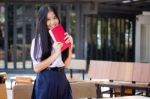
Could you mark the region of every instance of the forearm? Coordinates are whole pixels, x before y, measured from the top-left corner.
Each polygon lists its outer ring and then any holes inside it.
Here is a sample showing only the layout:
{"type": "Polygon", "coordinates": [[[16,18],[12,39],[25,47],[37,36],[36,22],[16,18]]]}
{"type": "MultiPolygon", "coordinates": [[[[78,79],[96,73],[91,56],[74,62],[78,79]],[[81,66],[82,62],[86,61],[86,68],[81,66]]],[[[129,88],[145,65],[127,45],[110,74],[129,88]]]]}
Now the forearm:
{"type": "Polygon", "coordinates": [[[53,61],[57,58],[60,53],[55,53],[53,54],[46,59],[35,65],[34,66],[34,70],[35,72],[39,72],[43,70],[49,66],[49,65],[53,63],[53,61]]]}
{"type": "Polygon", "coordinates": [[[73,40],[72,36],[70,36],[66,31],[66,35],[65,39],[66,41],[64,42],[72,44],[71,45],[69,48],[69,54],[67,58],[64,63],[65,63],[65,66],[69,66],[72,56],[73,44],[73,40]]]}
{"type": "Polygon", "coordinates": [[[69,49],[69,53],[67,58],[65,62],[65,66],[69,66],[72,56],[72,52],[73,48],[71,46],[69,49]]]}

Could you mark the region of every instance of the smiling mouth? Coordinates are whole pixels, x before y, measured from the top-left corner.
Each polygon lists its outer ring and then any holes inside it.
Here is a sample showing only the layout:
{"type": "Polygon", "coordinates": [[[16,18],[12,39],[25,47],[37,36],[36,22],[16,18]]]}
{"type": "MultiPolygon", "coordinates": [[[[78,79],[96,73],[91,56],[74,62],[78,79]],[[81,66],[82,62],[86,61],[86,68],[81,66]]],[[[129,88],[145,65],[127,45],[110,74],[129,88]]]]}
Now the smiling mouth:
{"type": "Polygon", "coordinates": [[[51,29],[52,29],[55,27],[53,26],[48,27],[51,29]]]}
{"type": "Polygon", "coordinates": [[[50,29],[52,29],[58,25],[53,25],[55,26],[49,26],[50,29]]]}

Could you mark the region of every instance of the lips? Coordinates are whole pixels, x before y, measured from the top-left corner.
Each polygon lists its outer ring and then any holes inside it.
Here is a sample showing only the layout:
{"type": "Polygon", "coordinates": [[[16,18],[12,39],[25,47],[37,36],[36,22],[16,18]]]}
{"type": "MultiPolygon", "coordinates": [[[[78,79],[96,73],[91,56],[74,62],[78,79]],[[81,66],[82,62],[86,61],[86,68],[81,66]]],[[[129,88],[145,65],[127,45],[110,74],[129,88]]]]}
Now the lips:
{"type": "Polygon", "coordinates": [[[52,29],[57,25],[52,25],[54,26],[49,26],[50,29],[52,29]]]}

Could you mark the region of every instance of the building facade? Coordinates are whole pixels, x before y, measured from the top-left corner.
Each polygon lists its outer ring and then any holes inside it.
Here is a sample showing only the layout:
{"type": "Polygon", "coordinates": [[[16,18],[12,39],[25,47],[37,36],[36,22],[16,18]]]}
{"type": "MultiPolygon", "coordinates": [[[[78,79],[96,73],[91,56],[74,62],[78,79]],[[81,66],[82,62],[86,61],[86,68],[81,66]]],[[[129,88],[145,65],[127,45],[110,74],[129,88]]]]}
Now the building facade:
{"type": "Polygon", "coordinates": [[[135,56],[135,52],[139,52],[135,49],[136,33],[136,16],[142,12],[135,11],[131,11],[127,12],[125,9],[120,10],[112,8],[112,9],[105,7],[105,4],[97,2],[98,1],[92,2],[78,2],[75,0],[68,2],[59,2],[41,1],[41,2],[37,0],[33,1],[28,0],[18,1],[15,2],[10,0],[6,1],[0,2],[0,71],[6,70],[12,72],[19,72],[24,71],[28,72],[32,71],[32,63],[30,57],[30,50],[31,42],[35,34],[35,30],[36,18],[39,7],[43,4],[47,4],[51,5],[56,6],[61,22],[65,28],[67,32],[73,36],[74,41],[73,58],[91,60],[99,60],[122,61],[134,61],[136,60],[135,56]]]}

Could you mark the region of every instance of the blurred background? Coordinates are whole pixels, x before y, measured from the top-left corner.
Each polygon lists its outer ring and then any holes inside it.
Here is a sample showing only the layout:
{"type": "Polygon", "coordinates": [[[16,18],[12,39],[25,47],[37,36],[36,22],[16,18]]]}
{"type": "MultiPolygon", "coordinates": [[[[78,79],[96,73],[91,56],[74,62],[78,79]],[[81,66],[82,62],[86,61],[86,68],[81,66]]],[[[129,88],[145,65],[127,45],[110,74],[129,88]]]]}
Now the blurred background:
{"type": "Polygon", "coordinates": [[[11,73],[33,73],[31,60],[30,57],[30,51],[31,41],[34,36],[35,32],[35,25],[37,13],[38,10],[41,5],[46,4],[52,5],[56,7],[60,17],[61,21],[67,32],[68,32],[73,36],[74,40],[73,58],[75,59],[96,60],[102,60],[121,61],[132,62],[136,61],[141,62],[150,62],[150,16],[150,0],[0,0],[0,71],[5,71],[11,73]]]}
{"type": "Polygon", "coordinates": [[[64,27],[66,31],[72,35],[74,40],[73,53],[72,59],[79,59],[86,60],[86,70],[81,71],[72,69],[70,72],[72,73],[73,71],[79,74],[78,78],[82,79],[82,73],[85,73],[85,79],[90,79],[86,76],[89,66],[89,60],[101,60],[123,62],[141,62],[150,63],[150,16],[150,0],[0,0],[0,72],[6,72],[8,75],[6,82],[6,86],[8,89],[8,99],[12,99],[12,92],[11,88],[15,85],[15,75],[24,76],[30,76],[35,78],[35,74],[33,70],[33,67],[30,56],[30,50],[31,42],[34,37],[35,33],[36,17],[39,9],[41,5],[46,4],[55,6],[58,12],[61,22],[64,27]]]}

